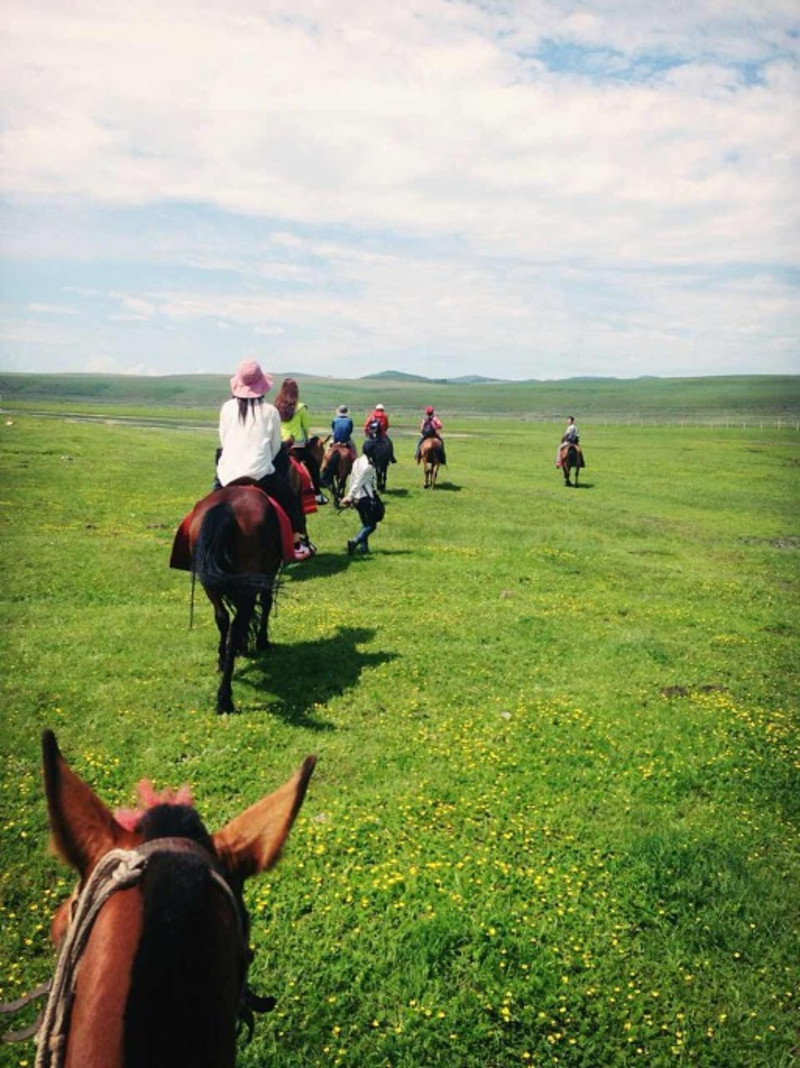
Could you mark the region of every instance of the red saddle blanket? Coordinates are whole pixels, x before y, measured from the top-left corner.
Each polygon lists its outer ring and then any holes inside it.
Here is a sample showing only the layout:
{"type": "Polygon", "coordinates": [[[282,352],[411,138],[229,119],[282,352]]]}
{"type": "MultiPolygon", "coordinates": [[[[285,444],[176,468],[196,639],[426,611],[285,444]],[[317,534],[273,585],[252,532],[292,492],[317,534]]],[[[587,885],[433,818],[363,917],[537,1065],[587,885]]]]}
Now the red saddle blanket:
{"type": "Polygon", "coordinates": [[[293,455],[290,454],[290,460],[299,477],[301,485],[301,504],[303,515],[314,513],[318,510],[313,485],[310,474],[304,464],[293,455]]]}
{"type": "MultiPolygon", "coordinates": [[[[184,517],[177,530],[173,542],[169,565],[171,568],[192,571],[190,531],[198,508],[209,499],[205,498],[196,503],[191,512],[184,517]]],[[[294,537],[289,518],[285,511],[275,499],[267,495],[270,502],[274,508],[279,522],[281,534],[283,562],[288,564],[294,560],[294,537]]],[[[254,492],[264,493],[259,487],[253,485],[246,487],[254,492]]]]}

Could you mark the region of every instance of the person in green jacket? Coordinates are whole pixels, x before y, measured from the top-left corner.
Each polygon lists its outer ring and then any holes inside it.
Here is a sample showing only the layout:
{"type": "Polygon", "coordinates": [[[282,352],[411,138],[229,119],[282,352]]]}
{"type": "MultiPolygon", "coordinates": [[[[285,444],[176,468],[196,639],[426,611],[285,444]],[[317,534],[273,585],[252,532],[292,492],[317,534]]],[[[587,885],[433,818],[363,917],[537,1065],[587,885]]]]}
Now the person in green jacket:
{"type": "Polygon", "coordinates": [[[304,403],[299,400],[299,386],[293,378],[285,378],[275,399],[275,404],[281,419],[281,432],[284,443],[308,469],[313,485],[317,504],[328,504],[328,498],[322,493],[320,483],[320,460],[312,446],[312,439],[308,409],[304,403]]]}

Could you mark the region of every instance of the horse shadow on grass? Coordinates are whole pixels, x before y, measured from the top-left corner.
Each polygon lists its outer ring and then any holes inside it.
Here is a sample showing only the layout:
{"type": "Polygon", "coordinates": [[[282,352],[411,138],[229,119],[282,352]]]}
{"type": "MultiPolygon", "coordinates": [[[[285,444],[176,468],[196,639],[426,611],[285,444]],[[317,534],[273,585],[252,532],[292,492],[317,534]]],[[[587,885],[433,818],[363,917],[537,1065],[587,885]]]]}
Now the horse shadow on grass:
{"type": "Polygon", "coordinates": [[[373,628],[340,627],[335,634],[326,638],[281,644],[273,643],[269,651],[262,656],[246,662],[236,673],[234,684],[240,704],[249,687],[250,699],[245,701],[248,712],[264,712],[281,717],[287,724],[321,732],[335,730],[334,725],[314,715],[312,709],[356,686],[364,670],[394,660],[398,654],[387,652],[363,652],[356,647],[371,640],[377,631],[373,628]]]}
{"type": "Polygon", "coordinates": [[[461,492],[462,486],[456,483],[449,481],[437,481],[435,487],[435,492],[452,492],[454,493],[461,492]]]}
{"type": "Polygon", "coordinates": [[[346,571],[349,562],[349,558],[346,551],[346,540],[354,534],[343,528],[342,535],[342,548],[340,552],[317,552],[313,559],[298,566],[293,566],[291,572],[292,584],[327,577],[334,576],[346,571]]]}

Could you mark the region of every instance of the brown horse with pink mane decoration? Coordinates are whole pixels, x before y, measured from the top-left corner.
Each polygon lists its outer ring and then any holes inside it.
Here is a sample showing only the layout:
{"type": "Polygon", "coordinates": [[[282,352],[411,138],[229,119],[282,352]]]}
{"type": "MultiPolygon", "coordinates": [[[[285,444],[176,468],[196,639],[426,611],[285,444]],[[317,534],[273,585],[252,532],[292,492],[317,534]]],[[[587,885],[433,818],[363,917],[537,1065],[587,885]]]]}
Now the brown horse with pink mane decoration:
{"type": "Polygon", "coordinates": [[[45,789],[54,846],[61,857],[78,871],[79,883],[74,896],[57,911],[51,930],[60,948],[56,970],[38,1036],[36,1068],[233,1068],[236,1055],[237,1020],[252,1023],[252,1011],[270,1008],[272,999],[259,999],[248,989],[247,974],[252,954],[242,890],[244,881],[274,865],[303,802],[316,759],[311,755],[285,784],[235,817],[220,830],[209,834],[186,792],[157,794],[144,783],[138,810],[113,813],[63,759],[53,732],[45,731],[42,742],[45,789]]]}

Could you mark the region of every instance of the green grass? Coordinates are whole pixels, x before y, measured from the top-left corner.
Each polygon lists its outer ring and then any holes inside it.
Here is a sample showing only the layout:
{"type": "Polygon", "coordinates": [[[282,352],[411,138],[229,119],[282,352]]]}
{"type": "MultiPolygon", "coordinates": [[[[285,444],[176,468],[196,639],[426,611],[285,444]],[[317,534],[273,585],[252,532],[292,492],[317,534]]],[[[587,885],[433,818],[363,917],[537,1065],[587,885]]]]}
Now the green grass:
{"type": "MultiPolygon", "coordinates": [[[[325,508],[310,520],[320,556],[285,576],[267,659],[241,663],[233,682],[239,716],[215,717],[214,620],[200,596],[189,631],[189,578],[166,568],[173,529],[210,482],[214,432],[101,425],[19,416],[0,429],[2,456],[2,752],[1,1001],[33,986],[53,969],[47,917],[71,884],[71,874],[49,855],[37,746],[44,726],[55,728],[65,754],[110,804],[127,804],[137,779],[149,775],[160,788],[188,781],[212,830],[277,784],[311,751],[320,761],[281,866],[249,887],[256,989],[279,997],[277,1012],[258,1021],[254,1043],[240,1049],[240,1064],[485,1068],[533,1064],[595,1068],[641,1064],[789,1068],[798,1058],[800,813],[797,660],[800,441],[795,433],[594,426],[583,434],[588,463],[582,489],[565,489],[555,468],[552,428],[457,420],[439,490],[425,493],[410,437],[402,437],[371,559],[349,559],[343,551],[356,519],[325,508]]],[[[0,1050],[2,1068],[33,1061],[29,1045],[0,1050]]]]}

